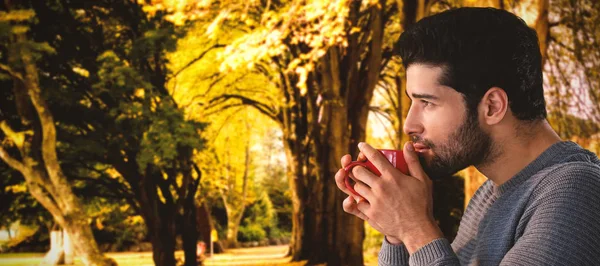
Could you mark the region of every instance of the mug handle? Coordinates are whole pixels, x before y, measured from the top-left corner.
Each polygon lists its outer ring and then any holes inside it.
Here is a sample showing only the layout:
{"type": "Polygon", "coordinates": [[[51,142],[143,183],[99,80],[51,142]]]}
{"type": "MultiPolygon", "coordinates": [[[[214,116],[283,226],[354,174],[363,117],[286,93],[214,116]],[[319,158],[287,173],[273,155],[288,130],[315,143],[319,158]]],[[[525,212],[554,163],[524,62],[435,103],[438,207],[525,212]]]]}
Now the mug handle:
{"type": "Polygon", "coordinates": [[[344,168],[345,172],[346,172],[345,183],[346,188],[353,194],[356,196],[363,198],[360,194],[356,192],[350,182],[351,177],[350,176],[350,172],[352,168],[359,165],[364,167],[375,174],[375,175],[380,176],[381,174],[377,168],[369,161],[368,160],[363,162],[361,161],[354,161],[352,162],[344,168]]]}

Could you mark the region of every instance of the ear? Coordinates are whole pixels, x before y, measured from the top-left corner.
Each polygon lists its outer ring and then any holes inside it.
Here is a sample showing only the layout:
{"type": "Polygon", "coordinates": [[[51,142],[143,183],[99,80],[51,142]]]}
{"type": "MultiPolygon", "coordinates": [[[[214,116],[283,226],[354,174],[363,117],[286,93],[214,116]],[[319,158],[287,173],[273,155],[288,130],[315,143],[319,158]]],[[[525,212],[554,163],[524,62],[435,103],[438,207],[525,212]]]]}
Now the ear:
{"type": "Polygon", "coordinates": [[[492,125],[497,124],[503,120],[509,108],[508,96],[504,90],[498,87],[491,87],[486,93],[483,97],[480,103],[480,109],[483,114],[483,121],[488,125],[492,125]]]}

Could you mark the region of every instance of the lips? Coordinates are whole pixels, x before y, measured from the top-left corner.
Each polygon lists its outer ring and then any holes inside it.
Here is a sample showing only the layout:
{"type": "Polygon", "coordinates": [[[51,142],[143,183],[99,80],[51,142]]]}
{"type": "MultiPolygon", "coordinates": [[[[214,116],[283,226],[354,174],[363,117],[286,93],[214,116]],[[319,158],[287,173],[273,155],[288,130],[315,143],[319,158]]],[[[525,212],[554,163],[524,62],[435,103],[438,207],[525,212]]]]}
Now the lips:
{"type": "Polygon", "coordinates": [[[413,146],[414,147],[416,152],[425,152],[431,149],[430,148],[430,147],[426,145],[419,143],[414,143],[413,146]]]}

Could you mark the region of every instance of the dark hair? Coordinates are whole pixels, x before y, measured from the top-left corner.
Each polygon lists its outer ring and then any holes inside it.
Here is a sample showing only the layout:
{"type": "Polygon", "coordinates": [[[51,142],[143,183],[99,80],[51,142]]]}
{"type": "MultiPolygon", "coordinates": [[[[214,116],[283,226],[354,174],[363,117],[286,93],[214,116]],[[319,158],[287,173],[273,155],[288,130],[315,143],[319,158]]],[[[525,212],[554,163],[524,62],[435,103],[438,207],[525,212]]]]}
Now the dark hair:
{"type": "Polygon", "coordinates": [[[536,32],[528,27],[522,19],[511,13],[503,10],[490,8],[458,8],[427,17],[408,28],[401,36],[398,44],[400,53],[405,69],[414,64],[422,64],[440,66],[444,69],[444,74],[439,82],[463,94],[469,111],[474,112],[485,93],[492,87],[502,88],[508,95],[510,109],[518,119],[532,121],[546,118],[546,112],[543,88],[541,57],[536,32]]]}

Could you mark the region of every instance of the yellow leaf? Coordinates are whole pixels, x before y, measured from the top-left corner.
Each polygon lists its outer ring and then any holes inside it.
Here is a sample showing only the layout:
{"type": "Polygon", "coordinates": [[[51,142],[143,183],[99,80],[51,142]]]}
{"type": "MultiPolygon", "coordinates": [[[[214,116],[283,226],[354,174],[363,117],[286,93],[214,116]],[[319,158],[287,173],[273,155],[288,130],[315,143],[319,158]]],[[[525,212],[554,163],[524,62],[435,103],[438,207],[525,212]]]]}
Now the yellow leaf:
{"type": "Polygon", "coordinates": [[[99,219],[95,219],[96,221],[96,227],[100,230],[102,230],[104,227],[101,221],[101,219],[97,218],[99,219]]]}

